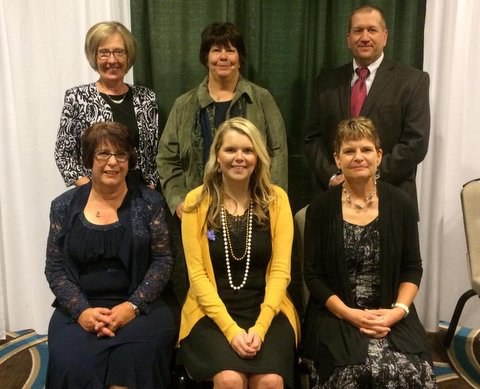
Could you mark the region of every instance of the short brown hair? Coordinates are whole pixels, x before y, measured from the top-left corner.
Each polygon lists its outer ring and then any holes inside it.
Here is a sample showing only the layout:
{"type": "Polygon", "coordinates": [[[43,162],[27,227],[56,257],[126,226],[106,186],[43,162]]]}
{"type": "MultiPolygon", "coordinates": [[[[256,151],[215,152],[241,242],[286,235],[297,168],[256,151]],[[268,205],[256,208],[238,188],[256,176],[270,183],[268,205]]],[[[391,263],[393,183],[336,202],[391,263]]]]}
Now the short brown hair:
{"type": "Polygon", "coordinates": [[[137,44],[133,35],[124,25],[119,22],[113,21],[103,21],[105,22],[100,22],[92,26],[88,31],[85,38],[84,51],[90,66],[96,71],[98,70],[97,61],[97,50],[104,40],[117,33],[122,37],[127,53],[127,71],[132,67],[136,59],[137,51],[137,44]]]}
{"type": "Polygon", "coordinates": [[[374,143],[376,150],[380,149],[380,140],[375,126],[372,120],[368,118],[359,116],[355,118],[347,119],[340,122],[337,127],[334,143],[334,150],[338,155],[342,143],[352,140],[368,139],[374,143]]]}
{"type": "Polygon", "coordinates": [[[237,49],[240,59],[241,67],[246,63],[246,51],[242,35],[236,26],[228,21],[223,23],[214,23],[206,27],[201,34],[201,44],[199,54],[199,59],[202,64],[207,67],[209,52],[212,46],[216,45],[228,47],[230,45],[237,49]]]}
{"type": "Polygon", "coordinates": [[[82,137],[82,161],[85,168],[92,169],[95,152],[98,146],[104,143],[109,143],[120,150],[124,150],[129,153],[129,169],[133,169],[136,165],[137,157],[135,150],[134,143],[127,127],[121,123],[115,122],[101,122],[99,123],[95,123],[86,130],[82,137]]]}
{"type": "Polygon", "coordinates": [[[370,12],[375,11],[379,13],[381,18],[381,25],[384,30],[387,30],[387,25],[385,15],[382,9],[372,5],[366,4],[356,8],[351,12],[348,25],[348,30],[350,33],[352,26],[352,19],[355,14],[365,12],[370,12]]]}

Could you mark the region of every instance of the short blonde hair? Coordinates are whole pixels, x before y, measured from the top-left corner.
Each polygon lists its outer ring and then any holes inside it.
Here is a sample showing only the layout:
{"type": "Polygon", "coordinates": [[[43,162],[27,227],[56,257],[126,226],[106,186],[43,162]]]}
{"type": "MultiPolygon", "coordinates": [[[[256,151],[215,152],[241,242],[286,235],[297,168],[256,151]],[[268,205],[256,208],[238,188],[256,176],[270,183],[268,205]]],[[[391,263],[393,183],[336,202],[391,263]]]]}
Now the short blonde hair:
{"type": "Polygon", "coordinates": [[[262,226],[266,226],[268,222],[268,207],[273,199],[274,193],[272,187],[270,172],[270,158],[263,138],[260,132],[253,123],[246,119],[241,117],[235,117],[223,122],[217,130],[210,149],[209,158],[206,164],[204,174],[204,188],[197,202],[191,208],[186,210],[187,213],[195,210],[206,196],[210,197],[211,201],[207,217],[207,223],[217,229],[220,224],[220,213],[223,196],[222,173],[220,169],[220,165],[217,159],[217,155],[222,145],[225,134],[230,131],[235,131],[243,135],[247,136],[252,143],[254,151],[257,157],[256,166],[250,178],[249,185],[251,199],[253,203],[253,212],[258,223],[262,226]]]}
{"type": "Polygon", "coordinates": [[[133,35],[124,25],[119,22],[113,21],[103,21],[105,22],[100,22],[92,26],[88,31],[85,38],[84,51],[90,66],[96,71],[98,70],[97,61],[97,51],[99,46],[108,38],[117,33],[122,37],[127,53],[127,71],[132,67],[136,59],[137,51],[137,44],[133,35]]]}
{"type": "Polygon", "coordinates": [[[374,144],[376,149],[380,150],[380,140],[375,126],[372,120],[362,116],[358,117],[347,119],[340,122],[337,127],[334,143],[334,150],[338,155],[342,143],[352,140],[368,139],[374,144]]]}

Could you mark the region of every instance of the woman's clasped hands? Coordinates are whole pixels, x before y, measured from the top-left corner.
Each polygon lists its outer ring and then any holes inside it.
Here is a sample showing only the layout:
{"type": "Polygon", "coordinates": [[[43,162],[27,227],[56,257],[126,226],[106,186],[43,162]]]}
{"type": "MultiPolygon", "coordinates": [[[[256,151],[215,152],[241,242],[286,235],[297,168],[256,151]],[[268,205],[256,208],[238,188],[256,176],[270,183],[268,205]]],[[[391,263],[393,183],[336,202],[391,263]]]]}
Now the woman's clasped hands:
{"type": "Polygon", "coordinates": [[[245,358],[253,358],[260,351],[262,344],[260,337],[255,332],[250,329],[248,332],[242,331],[235,335],[231,341],[231,345],[234,350],[240,357],[245,358]]]}
{"type": "Polygon", "coordinates": [[[401,311],[396,309],[351,309],[347,319],[354,325],[359,328],[360,332],[369,337],[376,338],[382,338],[388,335],[394,325],[404,317],[401,311]]]}
{"type": "Polygon", "coordinates": [[[110,309],[102,307],[88,308],[83,311],[78,318],[77,321],[84,330],[92,333],[96,333],[98,337],[105,337],[103,336],[111,337],[115,336],[116,331],[123,327],[136,317],[135,313],[130,303],[124,302],[110,309]]]}

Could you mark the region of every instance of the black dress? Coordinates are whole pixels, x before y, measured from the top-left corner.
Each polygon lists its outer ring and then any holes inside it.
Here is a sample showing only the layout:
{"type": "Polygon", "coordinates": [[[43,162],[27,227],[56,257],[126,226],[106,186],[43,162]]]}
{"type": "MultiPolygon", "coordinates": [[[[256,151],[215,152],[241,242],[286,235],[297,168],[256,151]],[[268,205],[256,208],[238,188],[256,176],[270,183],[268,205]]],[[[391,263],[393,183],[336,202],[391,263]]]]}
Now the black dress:
{"type": "MultiPolygon", "coordinates": [[[[191,377],[198,381],[211,380],[214,375],[224,370],[232,370],[245,373],[256,374],[276,373],[282,376],[286,385],[293,388],[294,348],[294,332],[288,319],[280,312],[273,320],[268,330],[259,353],[253,359],[242,359],[234,352],[227,339],[214,322],[206,316],[199,320],[186,338],[181,342],[180,357],[191,377]]],[[[262,229],[253,222],[251,258],[247,282],[239,291],[230,288],[226,267],[223,235],[221,231],[214,230],[209,239],[209,246],[216,279],[218,294],[226,306],[229,313],[239,326],[246,330],[254,325],[260,311],[260,306],[264,298],[266,284],[265,279],[266,270],[271,256],[271,240],[270,229],[262,229]]],[[[246,213],[242,216],[236,217],[227,214],[231,240],[235,255],[239,257],[244,253],[246,235],[245,231],[246,213]]],[[[245,259],[238,261],[230,259],[233,285],[237,286],[241,284],[245,271],[245,259]]]]}
{"type": "MultiPolygon", "coordinates": [[[[367,360],[361,364],[336,367],[327,381],[321,385],[314,364],[311,365],[312,375],[312,389],[359,388],[420,388],[434,389],[436,385],[431,366],[417,355],[402,353],[395,349],[387,337],[378,339],[370,338],[369,340],[367,360]]],[[[355,225],[344,221],[344,234],[345,256],[351,290],[356,308],[365,309],[377,309],[380,305],[380,267],[378,218],[365,226],[355,225]]]]}

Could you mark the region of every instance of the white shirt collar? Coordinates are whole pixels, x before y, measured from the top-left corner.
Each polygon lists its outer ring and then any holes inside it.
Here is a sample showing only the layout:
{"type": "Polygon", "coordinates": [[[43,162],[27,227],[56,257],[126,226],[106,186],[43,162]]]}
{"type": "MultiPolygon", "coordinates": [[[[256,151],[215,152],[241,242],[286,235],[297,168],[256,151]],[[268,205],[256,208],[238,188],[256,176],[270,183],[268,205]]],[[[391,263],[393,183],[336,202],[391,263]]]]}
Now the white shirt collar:
{"type": "MultiPolygon", "coordinates": [[[[373,76],[376,72],[384,58],[384,53],[382,52],[381,56],[375,61],[368,66],[369,72],[370,70],[369,78],[373,76]]],[[[358,77],[355,71],[359,66],[355,59],[353,59],[353,70],[354,76],[352,77],[356,78],[358,77]]]]}

